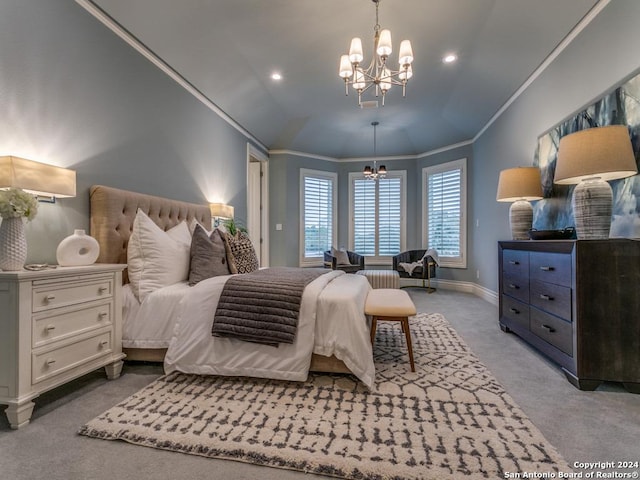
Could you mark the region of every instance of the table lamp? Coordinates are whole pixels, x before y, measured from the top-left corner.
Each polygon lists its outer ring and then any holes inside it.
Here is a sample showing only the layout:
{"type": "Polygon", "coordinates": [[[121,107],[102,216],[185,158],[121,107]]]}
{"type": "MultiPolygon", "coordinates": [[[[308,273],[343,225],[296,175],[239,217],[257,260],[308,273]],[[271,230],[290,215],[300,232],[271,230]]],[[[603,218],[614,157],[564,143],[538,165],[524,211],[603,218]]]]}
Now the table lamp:
{"type": "Polygon", "coordinates": [[[234,208],[233,206],[221,203],[209,203],[211,215],[214,219],[214,225],[215,227],[219,226],[221,219],[226,220],[234,218],[234,208]]]}
{"type": "Polygon", "coordinates": [[[517,167],[500,171],[496,201],[501,202],[512,202],[509,212],[509,217],[512,236],[513,240],[525,240],[529,239],[528,232],[532,227],[533,215],[533,208],[529,202],[543,198],[542,193],[540,170],[536,167],[517,167]]]}
{"type": "Polygon", "coordinates": [[[572,205],[576,226],[577,239],[609,239],[612,211],[612,190],[607,181],[629,177],[638,173],[627,125],[613,125],[582,130],[562,137],[560,141],[553,183],[562,184],[576,184],[572,198],[572,205]]]}

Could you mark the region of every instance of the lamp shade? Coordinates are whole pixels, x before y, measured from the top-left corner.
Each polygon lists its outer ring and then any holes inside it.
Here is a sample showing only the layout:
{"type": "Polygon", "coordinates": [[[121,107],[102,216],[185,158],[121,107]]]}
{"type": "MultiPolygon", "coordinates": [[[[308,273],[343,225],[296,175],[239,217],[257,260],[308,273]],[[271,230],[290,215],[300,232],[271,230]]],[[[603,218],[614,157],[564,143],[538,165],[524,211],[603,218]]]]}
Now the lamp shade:
{"type": "Polygon", "coordinates": [[[554,182],[558,184],[578,184],[581,180],[591,177],[599,177],[606,181],[634,176],[637,172],[637,168],[627,127],[623,125],[613,125],[582,130],[562,137],[560,142],[554,178],[554,182]]]}
{"type": "Polygon", "coordinates": [[[500,202],[515,202],[519,200],[525,200],[529,201],[543,198],[542,191],[540,171],[538,167],[517,167],[515,168],[507,169],[500,172],[496,200],[500,202]]]}
{"type": "Polygon", "coordinates": [[[352,76],[353,72],[352,65],[347,55],[342,55],[340,60],[339,71],[339,75],[341,78],[345,78],[345,79],[351,76],[352,76]]]}
{"type": "Polygon", "coordinates": [[[212,217],[229,219],[234,218],[234,208],[233,206],[221,203],[210,203],[210,211],[212,217]]]}
{"type": "Polygon", "coordinates": [[[387,29],[383,29],[380,34],[377,45],[377,54],[380,56],[387,56],[392,53],[392,49],[391,32],[387,29]]]}
{"type": "Polygon", "coordinates": [[[0,189],[11,188],[18,188],[36,195],[56,197],[76,197],[76,172],[68,169],[13,156],[0,156],[0,189]]]}

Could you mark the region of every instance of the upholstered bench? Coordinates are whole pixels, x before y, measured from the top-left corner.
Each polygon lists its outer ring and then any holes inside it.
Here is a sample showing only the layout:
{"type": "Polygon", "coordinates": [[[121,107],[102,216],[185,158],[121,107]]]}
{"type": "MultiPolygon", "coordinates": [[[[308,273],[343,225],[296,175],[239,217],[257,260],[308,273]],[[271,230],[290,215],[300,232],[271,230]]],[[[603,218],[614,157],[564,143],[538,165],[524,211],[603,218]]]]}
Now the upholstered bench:
{"type": "Polygon", "coordinates": [[[396,321],[401,323],[402,329],[405,335],[411,368],[411,372],[415,372],[411,338],[408,320],[408,317],[416,314],[416,308],[409,295],[405,291],[397,289],[377,289],[369,292],[365,305],[365,313],[371,316],[372,320],[371,325],[371,342],[374,343],[377,324],[378,321],[396,321]]]}
{"type": "Polygon", "coordinates": [[[387,288],[392,289],[396,289],[400,288],[400,277],[398,272],[394,270],[361,270],[356,273],[365,276],[373,289],[382,289],[387,288]]]}

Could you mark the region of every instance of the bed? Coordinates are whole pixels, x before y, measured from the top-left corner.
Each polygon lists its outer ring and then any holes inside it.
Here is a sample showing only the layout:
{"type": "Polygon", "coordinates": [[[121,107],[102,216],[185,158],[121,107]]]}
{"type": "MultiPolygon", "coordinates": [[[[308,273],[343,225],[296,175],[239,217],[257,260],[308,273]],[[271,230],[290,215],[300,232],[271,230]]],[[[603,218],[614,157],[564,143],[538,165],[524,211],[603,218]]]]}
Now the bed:
{"type": "MultiPolygon", "coordinates": [[[[128,359],[163,362],[167,372],[177,370],[189,373],[254,376],[292,380],[304,380],[309,370],[336,373],[352,373],[371,387],[375,373],[364,311],[364,303],[370,287],[365,278],[334,271],[327,272],[311,282],[304,291],[300,311],[298,334],[294,343],[276,348],[227,338],[212,338],[210,330],[216,303],[227,279],[223,277],[209,278],[190,288],[184,281],[154,290],[141,301],[132,293],[126,269],[123,278],[123,346],[128,359]]],[[[206,230],[212,228],[209,207],[97,185],[90,188],[91,234],[101,244],[98,262],[127,264],[128,245],[137,211],[141,210],[158,226],[166,232],[182,222],[198,221],[206,230]]]]}

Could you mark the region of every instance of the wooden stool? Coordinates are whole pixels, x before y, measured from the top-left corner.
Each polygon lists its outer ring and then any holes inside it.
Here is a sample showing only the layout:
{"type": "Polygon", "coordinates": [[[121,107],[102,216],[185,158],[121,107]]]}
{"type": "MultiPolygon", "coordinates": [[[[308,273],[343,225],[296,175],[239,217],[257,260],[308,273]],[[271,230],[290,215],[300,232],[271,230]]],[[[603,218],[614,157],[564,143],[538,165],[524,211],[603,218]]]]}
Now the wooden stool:
{"type": "Polygon", "coordinates": [[[397,321],[401,323],[402,329],[405,334],[411,368],[411,372],[415,372],[411,338],[408,320],[408,317],[417,314],[416,309],[409,295],[404,290],[390,289],[376,289],[369,292],[365,306],[365,314],[372,316],[371,333],[371,339],[372,345],[375,339],[377,321],[397,321]]]}

